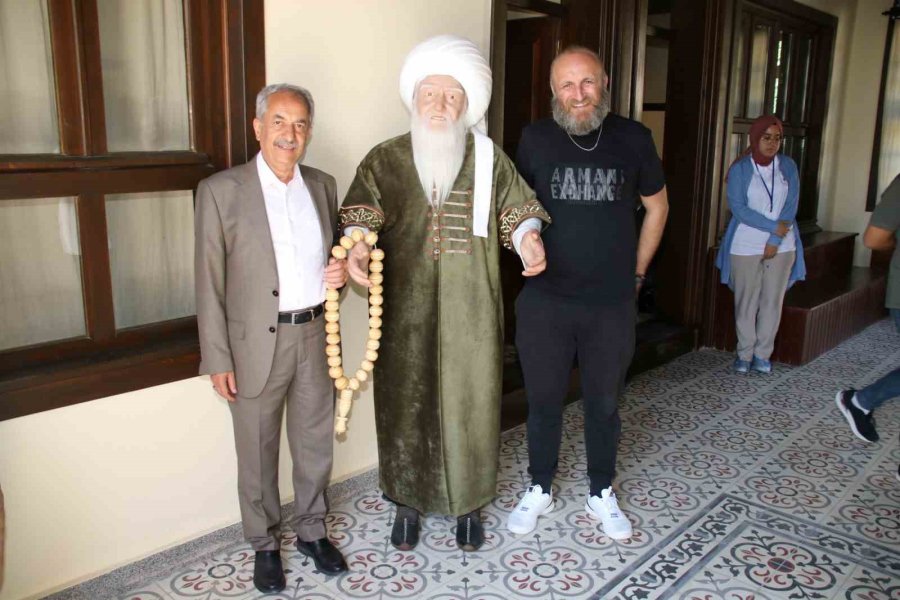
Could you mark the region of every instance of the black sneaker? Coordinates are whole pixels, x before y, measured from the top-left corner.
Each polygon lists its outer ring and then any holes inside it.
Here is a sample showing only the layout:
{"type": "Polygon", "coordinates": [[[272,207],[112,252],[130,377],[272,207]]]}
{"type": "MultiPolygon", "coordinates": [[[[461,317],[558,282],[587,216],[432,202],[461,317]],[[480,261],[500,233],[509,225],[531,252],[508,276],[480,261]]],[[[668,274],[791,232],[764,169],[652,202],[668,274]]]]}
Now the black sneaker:
{"type": "Polygon", "coordinates": [[[879,440],[879,436],[875,428],[872,411],[865,413],[854,405],[852,401],[856,391],[853,389],[839,391],[834,398],[837,406],[847,421],[854,434],[860,439],[867,442],[875,442],[879,440]]]}

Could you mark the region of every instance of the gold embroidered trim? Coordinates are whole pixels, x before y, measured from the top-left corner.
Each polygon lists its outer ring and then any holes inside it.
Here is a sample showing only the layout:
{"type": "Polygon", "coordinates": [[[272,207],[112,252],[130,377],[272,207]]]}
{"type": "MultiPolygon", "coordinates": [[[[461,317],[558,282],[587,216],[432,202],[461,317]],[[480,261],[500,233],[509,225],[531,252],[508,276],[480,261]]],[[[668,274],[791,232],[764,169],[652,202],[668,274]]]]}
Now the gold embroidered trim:
{"type": "Polygon", "coordinates": [[[442,225],[442,229],[454,230],[465,231],[463,232],[470,230],[466,227],[463,227],[447,225],[442,225]]]}
{"type": "Polygon", "coordinates": [[[469,215],[451,214],[445,213],[440,216],[442,216],[446,218],[452,218],[467,219],[469,215]]]}
{"type": "Polygon", "coordinates": [[[443,240],[451,241],[452,242],[467,243],[471,240],[467,239],[461,238],[448,237],[444,237],[443,240]]]}
{"type": "Polygon", "coordinates": [[[384,215],[381,211],[367,206],[350,206],[348,207],[341,207],[339,211],[339,221],[341,229],[351,226],[358,226],[367,228],[371,231],[379,231],[383,225],[385,220],[384,215]]]}
{"type": "Polygon", "coordinates": [[[503,246],[510,250],[515,251],[512,241],[512,234],[521,222],[528,218],[535,217],[541,219],[547,223],[551,223],[551,218],[540,203],[536,200],[531,200],[523,205],[510,208],[501,213],[499,220],[499,226],[500,240],[503,246]]]}

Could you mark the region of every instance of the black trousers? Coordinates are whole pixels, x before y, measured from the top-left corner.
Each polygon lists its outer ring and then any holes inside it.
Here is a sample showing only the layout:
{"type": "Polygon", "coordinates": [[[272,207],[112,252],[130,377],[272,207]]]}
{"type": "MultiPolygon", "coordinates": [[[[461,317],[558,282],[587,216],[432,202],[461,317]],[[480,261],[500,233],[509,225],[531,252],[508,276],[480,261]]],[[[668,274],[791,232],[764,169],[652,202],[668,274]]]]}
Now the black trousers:
{"type": "Polygon", "coordinates": [[[615,305],[605,306],[578,304],[526,286],[516,300],[517,333],[516,344],[523,371],[529,410],[527,425],[529,460],[529,469],[533,482],[548,491],[557,468],[562,431],[562,412],[574,359],[577,355],[584,405],[584,431],[590,492],[597,495],[612,483],[615,473],[617,445],[621,427],[618,411],[618,399],[624,387],[626,373],[634,353],[636,310],[634,299],[615,305]]]}

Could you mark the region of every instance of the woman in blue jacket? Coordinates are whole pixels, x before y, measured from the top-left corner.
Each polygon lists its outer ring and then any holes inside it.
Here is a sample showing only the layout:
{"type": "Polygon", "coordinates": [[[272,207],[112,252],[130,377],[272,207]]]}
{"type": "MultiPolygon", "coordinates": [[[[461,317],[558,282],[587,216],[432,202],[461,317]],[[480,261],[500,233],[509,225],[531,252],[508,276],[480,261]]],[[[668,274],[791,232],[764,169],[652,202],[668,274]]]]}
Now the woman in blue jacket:
{"type": "Polygon", "coordinates": [[[754,121],[749,132],[750,146],[732,163],[727,175],[727,197],[732,216],[717,256],[716,265],[720,270],[722,283],[726,283],[734,292],[737,341],[737,355],[733,370],[745,374],[751,369],[763,373],[772,372],[770,358],[779,324],[784,296],[788,287],[805,276],[802,246],[796,221],[799,196],[799,178],[796,164],[790,157],[778,153],[783,139],[782,122],[774,116],[761,116],[754,121]]]}

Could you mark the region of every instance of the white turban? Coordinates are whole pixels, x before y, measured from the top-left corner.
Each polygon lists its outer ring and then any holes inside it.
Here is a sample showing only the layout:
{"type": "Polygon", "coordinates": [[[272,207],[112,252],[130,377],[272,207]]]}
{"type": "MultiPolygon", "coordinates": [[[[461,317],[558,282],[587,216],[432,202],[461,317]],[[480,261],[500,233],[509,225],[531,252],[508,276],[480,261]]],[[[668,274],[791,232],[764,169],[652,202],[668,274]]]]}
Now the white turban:
{"type": "Polygon", "coordinates": [[[483,130],[483,118],[488,108],[492,89],[492,77],[490,67],[475,44],[468,39],[452,35],[440,35],[428,39],[418,45],[409,53],[401,70],[399,90],[402,99],[409,110],[413,112],[413,98],[416,87],[426,77],[434,75],[446,75],[454,78],[461,84],[466,94],[468,105],[463,119],[467,129],[479,124],[478,130],[483,130]]]}

